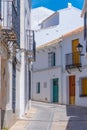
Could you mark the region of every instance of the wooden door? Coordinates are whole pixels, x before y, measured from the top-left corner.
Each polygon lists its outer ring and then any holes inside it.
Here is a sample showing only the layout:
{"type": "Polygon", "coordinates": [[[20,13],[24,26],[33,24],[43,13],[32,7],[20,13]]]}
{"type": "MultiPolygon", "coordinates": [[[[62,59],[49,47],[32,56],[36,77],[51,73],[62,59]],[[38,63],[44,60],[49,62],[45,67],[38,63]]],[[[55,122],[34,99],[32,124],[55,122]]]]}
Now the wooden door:
{"type": "Polygon", "coordinates": [[[72,50],[73,56],[72,54],[73,58],[72,56],[73,60],[73,63],[76,64],[80,63],[80,56],[77,50],[77,46],[79,43],[79,39],[76,39],[72,41],[72,50]]]}
{"type": "Polygon", "coordinates": [[[58,96],[59,98],[58,94],[59,96],[58,91],[58,79],[53,79],[53,102],[58,102],[58,96]]]}
{"type": "Polygon", "coordinates": [[[75,104],[75,76],[69,76],[69,104],[75,104]]]}

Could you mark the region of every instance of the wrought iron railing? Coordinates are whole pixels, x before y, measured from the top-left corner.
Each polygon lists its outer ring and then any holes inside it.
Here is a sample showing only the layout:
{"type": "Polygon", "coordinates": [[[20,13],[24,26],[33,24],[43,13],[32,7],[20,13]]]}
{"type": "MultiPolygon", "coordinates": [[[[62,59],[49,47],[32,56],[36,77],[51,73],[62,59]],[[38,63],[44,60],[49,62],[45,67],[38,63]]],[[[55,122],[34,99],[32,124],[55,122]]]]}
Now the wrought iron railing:
{"type": "Polygon", "coordinates": [[[35,60],[36,54],[36,44],[34,35],[34,31],[32,30],[26,30],[26,42],[28,46],[28,50],[29,54],[31,57],[31,59],[35,60]]]}
{"type": "Polygon", "coordinates": [[[69,67],[69,69],[81,67],[82,66],[81,63],[81,58],[78,52],[74,52],[76,53],[70,53],[65,55],[66,57],[66,65],[65,66],[67,70],[69,67]]]}
{"type": "Polygon", "coordinates": [[[1,22],[0,23],[3,34],[5,36],[7,32],[7,35],[10,40],[17,40],[18,45],[20,42],[20,8],[17,8],[18,6],[18,4],[16,8],[14,4],[13,1],[8,0],[10,1],[6,1],[2,0],[4,1],[0,2],[0,18],[1,22]]]}

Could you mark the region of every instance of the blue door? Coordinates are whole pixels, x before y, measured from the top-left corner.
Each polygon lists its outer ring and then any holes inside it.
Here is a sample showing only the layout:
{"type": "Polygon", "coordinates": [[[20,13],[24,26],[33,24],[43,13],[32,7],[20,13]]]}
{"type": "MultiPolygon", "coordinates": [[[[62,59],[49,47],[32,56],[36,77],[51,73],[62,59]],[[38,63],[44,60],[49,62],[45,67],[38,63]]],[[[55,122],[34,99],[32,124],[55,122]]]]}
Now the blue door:
{"type": "Polygon", "coordinates": [[[59,96],[58,82],[58,78],[54,79],[53,80],[53,102],[58,102],[59,100],[58,98],[59,96]]]}

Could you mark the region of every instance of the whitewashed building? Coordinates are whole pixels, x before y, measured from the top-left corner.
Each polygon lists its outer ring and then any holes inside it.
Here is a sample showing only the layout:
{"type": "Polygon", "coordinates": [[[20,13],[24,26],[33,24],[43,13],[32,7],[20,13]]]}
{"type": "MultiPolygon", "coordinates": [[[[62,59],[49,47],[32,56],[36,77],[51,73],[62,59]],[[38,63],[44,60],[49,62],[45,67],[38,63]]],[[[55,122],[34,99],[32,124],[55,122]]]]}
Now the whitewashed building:
{"type": "Polygon", "coordinates": [[[31,99],[30,95],[31,95],[30,87],[29,86],[31,81],[29,81],[29,80],[31,76],[30,74],[31,72],[30,66],[31,68],[31,61],[35,60],[34,59],[34,49],[35,51],[34,33],[31,29],[31,1],[27,0],[15,0],[11,1],[5,0],[6,1],[1,0],[0,3],[0,50],[0,71],[1,69],[0,78],[0,104],[0,125],[2,128],[5,127],[9,128],[18,118],[22,118],[29,109],[30,107],[30,103],[29,103],[31,99]]]}
{"type": "MultiPolygon", "coordinates": [[[[46,17],[46,15],[42,17],[41,18],[40,16],[42,16],[42,10],[38,12],[38,16],[37,16],[37,13],[36,16],[37,18],[36,19],[39,17],[39,18],[36,23],[38,24],[33,24],[33,20],[32,19],[32,23],[31,25],[35,31],[35,39],[37,46],[41,45],[50,41],[57,39],[59,37],[60,37],[64,34],[74,30],[77,28],[81,27],[83,24],[83,19],[79,16],[81,16],[81,10],[74,7],[69,3],[68,2],[68,7],[57,11],[55,12],[54,12],[50,15],[49,11],[48,10],[49,17],[46,17]],[[33,26],[34,25],[36,26],[33,26]]],[[[32,11],[33,13],[33,8],[31,13],[32,15],[32,17],[34,17],[32,11]]],[[[37,12],[37,7],[36,10],[37,12]]]]}
{"type": "Polygon", "coordinates": [[[33,65],[33,71],[32,78],[33,76],[32,87],[32,99],[35,100],[49,102],[57,102],[61,104],[73,104],[81,106],[87,106],[86,102],[87,98],[87,86],[86,88],[87,80],[87,67],[86,56],[81,56],[77,51],[77,46],[80,42],[84,47],[83,48],[83,55],[86,52],[85,47],[86,44],[84,40],[83,18],[79,17],[81,16],[81,12],[80,10],[73,7],[69,4],[67,9],[59,10],[59,24],[54,26],[47,27],[48,24],[51,19],[56,14],[54,14],[45,20],[40,24],[42,24],[41,29],[37,30],[35,34],[35,37],[37,45],[36,57],[36,61],[33,65]]]}
{"type": "MultiPolygon", "coordinates": [[[[32,82],[33,86],[32,95],[32,99],[35,100],[47,102],[57,102],[61,104],[71,104],[81,106],[87,106],[86,102],[87,98],[87,90],[85,85],[87,85],[86,78],[87,80],[87,64],[86,57],[84,56],[80,56],[78,52],[77,51],[76,46],[77,46],[79,42],[85,47],[85,44],[83,31],[83,27],[77,29],[62,36],[62,40],[61,37],[48,43],[38,47],[37,46],[36,61],[33,66],[33,80],[32,82]]],[[[84,48],[83,53],[85,53],[85,49],[84,48]]]]}
{"type": "MultiPolygon", "coordinates": [[[[86,87],[87,83],[86,79],[87,77],[87,63],[85,55],[83,56],[81,56],[77,50],[77,46],[80,42],[85,48],[84,34],[83,32],[83,28],[84,27],[80,28],[63,36],[63,42],[61,43],[62,49],[62,57],[63,73],[63,85],[62,83],[63,92],[62,97],[63,97],[62,101],[64,101],[61,103],[66,104],[72,104],[80,106],[87,106],[86,102],[87,98],[87,91],[86,87]]],[[[85,53],[85,49],[84,47],[83,54],[85,53]]]]}

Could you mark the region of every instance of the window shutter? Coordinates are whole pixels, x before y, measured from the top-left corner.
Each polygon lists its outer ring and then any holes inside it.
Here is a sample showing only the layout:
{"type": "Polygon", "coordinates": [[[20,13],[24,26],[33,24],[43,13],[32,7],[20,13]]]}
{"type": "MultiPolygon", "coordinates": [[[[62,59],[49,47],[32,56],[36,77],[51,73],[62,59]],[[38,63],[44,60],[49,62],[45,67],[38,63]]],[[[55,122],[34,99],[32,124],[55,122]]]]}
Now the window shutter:
{"type": "Polygon", "coordinates": [[[87,11],[84,16],[84,39],[86,39],[87,31],[87,26],[86,28],[87,24],[87,11]]]}
{"type": "Polygon", "coordinates": [[[40,83],[38,83],[38,93],[40,93],[40,83]]]}
{"type": "Polygon", "coordinates": [[[83,78],[82,81],[82,95],[87,95],[87,78],[83,78]]]}
{"type": "Polygon", "coordinates": [[[53,53],[53,64],[55,67],[55,53],[53,53]]]}

